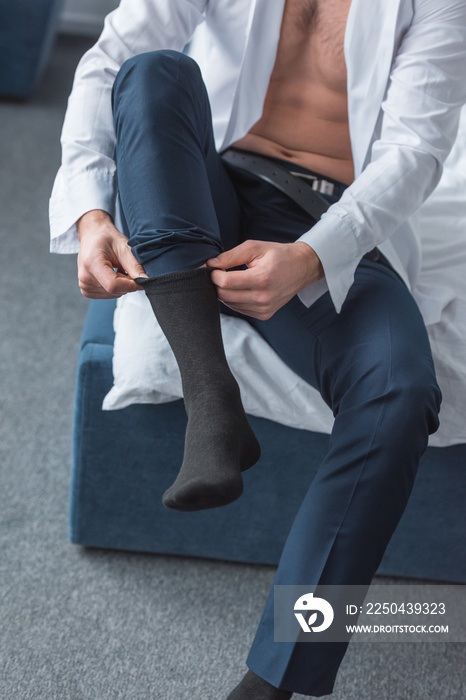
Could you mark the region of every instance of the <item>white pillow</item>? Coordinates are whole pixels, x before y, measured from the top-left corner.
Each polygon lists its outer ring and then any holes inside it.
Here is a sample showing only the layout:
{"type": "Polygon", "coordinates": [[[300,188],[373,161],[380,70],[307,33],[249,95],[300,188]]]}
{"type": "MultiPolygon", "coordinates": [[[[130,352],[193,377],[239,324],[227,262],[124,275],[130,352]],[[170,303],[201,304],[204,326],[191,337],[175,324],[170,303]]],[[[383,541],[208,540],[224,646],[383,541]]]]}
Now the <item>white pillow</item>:
{"type": "MultiPolygon", "coordinates": [[[[333,425],[333,414],[316,390],[305,382],[288,367],[262,337],[246,321],[221,314],[221,325],[227,359],[240,388],[245,411],[253,415],[270,419],[286,425],[319,432],[330,433],[333,425]]],[[[134,403],[162,403],[182,397],[180,374],[174,357],[143,290],[123,296],[118,300],[114,318],[115,339],[113,361],[114,385],[103,401],[103,410],[113,410],[123,408],[134,403]]]]}

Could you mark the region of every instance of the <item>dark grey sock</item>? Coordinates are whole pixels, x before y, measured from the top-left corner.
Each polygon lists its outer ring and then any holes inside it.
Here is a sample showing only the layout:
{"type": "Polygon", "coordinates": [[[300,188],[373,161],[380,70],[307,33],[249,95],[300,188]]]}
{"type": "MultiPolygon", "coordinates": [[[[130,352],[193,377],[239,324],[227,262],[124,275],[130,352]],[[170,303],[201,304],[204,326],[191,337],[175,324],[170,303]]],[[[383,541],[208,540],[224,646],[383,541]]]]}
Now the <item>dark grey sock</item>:
{"type": "Polygon", "coordinates": [[[292,692],[278,689],[256,675],[249,669],[237,687],[228,695],[227,700],[289,700],[292,696],[292,692]]]}
{"type": "Polygon", "coordinates": [[[183,464],[174,484],[165,492],[162,499],[165,506],[179,510],[189,511],[222,506],[235,500],[242,494],[243,486],[241,472],[255,464],[260,456],[260,446],[248,422],[242,403],[238,385],[230,370],[224,352],[216,288],[210,278],[211,270],[206,267],[193,270],[172,273],[153,278],[136,278],[136,282],[143,286],[158,321],[173,351],[180,370],[185,406],[188,417],[183,464]]]}

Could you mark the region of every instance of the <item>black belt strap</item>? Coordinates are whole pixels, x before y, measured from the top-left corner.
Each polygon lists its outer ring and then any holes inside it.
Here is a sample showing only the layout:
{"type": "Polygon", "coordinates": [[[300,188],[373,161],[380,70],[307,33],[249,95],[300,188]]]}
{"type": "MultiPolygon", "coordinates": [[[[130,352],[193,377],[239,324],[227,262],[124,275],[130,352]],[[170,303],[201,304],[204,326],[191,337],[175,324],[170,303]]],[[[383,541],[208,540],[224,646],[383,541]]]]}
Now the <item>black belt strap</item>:
{"type": "MultiPolygon", "coordinates": [[[[228,163],[248,171],[273,185],[293,200],[317,222],[330,206],[329,202],[311,187],[308,183],[292,173],[285,167],[258,155],[232,149],[228,149],[221,154],[222,159],[228,163]]],[[[375,248],[364,255],[367,259],[375,261],[379,259],[379,250],[375,248]]]]}
{"type": "Polygon", "coordinates": [[[226,162],[250,172],[271,184],[288,196],[294,201],[317,222],[330,206],[326,199],[316,192],[305,182],[291,173],[284,167],[258,155],[232,150],[227,150],[220,155],[226,162]]]}

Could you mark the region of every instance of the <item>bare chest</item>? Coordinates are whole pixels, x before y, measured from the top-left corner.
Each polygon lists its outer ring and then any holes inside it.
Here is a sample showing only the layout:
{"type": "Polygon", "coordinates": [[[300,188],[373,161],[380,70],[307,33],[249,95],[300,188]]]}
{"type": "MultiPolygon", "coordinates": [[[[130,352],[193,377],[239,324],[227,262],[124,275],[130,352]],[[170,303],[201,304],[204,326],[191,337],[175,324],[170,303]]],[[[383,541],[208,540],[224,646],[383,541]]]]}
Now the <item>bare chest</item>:
{"type": "Polygon", "coordinates": [[[320,80],[329,88],[338,92],[346,92],[346,68],[344,54],[344,42],[347,21],[351,0],[286,0],[275,67],[278,72],[285,71],[299,77],[312,76],[312,80],[320,80]]]}
{"type": "Polygon", "coordinates": [[[349,184],[355,179],[348,122],[347,77],[344,53],[344,43],[347,21],[351,0],[286,0],[275,61],[269,83],[261,117],[244,137],[234,144],[239,148],[288,160],[325,175],[349,184]]]}

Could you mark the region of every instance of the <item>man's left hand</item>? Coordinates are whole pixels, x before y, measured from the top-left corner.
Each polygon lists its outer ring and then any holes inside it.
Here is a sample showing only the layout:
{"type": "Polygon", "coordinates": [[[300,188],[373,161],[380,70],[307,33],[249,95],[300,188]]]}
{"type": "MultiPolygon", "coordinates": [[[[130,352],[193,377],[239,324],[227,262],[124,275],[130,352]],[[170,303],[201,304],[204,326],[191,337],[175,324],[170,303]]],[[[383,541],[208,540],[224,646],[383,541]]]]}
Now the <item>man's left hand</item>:
{"type": "Polygon", "coordinates": [[[292,243],[278,243],[266,241],[247,240],[234,248],[206,261],[208,268],[219,268],[212,271],[211,279],[217,287],[218,298],[229,307],[243,314],[263,320],[271,318],[274,313],[305,287],[323,277],[324,273],[320,259],[312,248],[306,243],[299,241],[292,243]],[[248,269],[236,271],[226,271],[230,268],[246,264],[248,269]]]}

